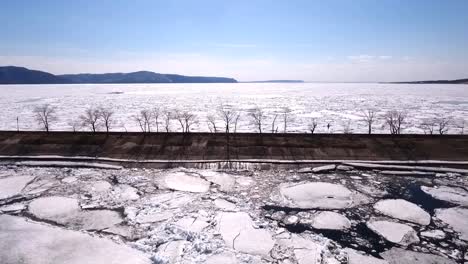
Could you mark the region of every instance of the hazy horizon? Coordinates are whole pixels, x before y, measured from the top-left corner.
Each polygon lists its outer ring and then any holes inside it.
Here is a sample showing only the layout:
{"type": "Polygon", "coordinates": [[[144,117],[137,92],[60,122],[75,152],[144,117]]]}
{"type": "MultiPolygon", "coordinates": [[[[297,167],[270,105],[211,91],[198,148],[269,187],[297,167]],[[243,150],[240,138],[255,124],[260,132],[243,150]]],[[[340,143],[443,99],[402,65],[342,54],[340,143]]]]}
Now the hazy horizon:
{"type": "Polygon", "coordinates": [[[449,1],[421,0],[400,2],[387,0],[378,2],[369,0],[353,1],[330,1],[324,2],[299,0],[286,3],[272,3],[268,1],[147,1],[130,2],[122,1],[81,1],[67,2],[48,0],[40,2],[21,0],[4,2],[0,13],[2,41],[0,45],[0,65],[15,65],[59,74],[149,71],[197,76],[222,76],[235,78],[239,81],[278,80],[303,80],[309,82],[373,82],[458,79],[468,78],[468,32],[466,28],[468,21],[465,11],[468,7],[468,2],[460,0],[449,1]]]}

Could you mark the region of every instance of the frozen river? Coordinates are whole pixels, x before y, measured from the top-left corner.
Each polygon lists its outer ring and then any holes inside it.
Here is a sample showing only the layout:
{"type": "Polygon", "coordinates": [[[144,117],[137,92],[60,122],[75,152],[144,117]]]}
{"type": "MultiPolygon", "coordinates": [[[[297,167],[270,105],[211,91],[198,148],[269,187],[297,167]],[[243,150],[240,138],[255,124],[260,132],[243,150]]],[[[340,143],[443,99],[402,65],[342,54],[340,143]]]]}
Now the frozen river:
{"type": "MultiPolygon", "coordinates": [[[[287,132],[308,132],[308,127],[314,118],[318,124],[316,132],[342,133],[344,128],[349,125],[353,133],[366,132],[366,127],[361,115],[365,109],[376,109],[380,116],[391,110],[401,110],[407,113],[407,123],[404,133],[425,133],[419,125],[427,119],[442,118],[451,118],[450,133],[460,133],[463,117],[468,123],[468,85],[431,85],[352,83],[239,83],[237,84],[128,84],[26,85],[0,85],[0,130],[16,130],[18,117],[20,130],[36,130],[41,127],[34,121],[33,108],[39,105],[48,104],[55,106],[57,110],[58,120],[52,124],[52,130],[71,130],[70,124],[77,121],[86,108],[104,106],[115,110],[115,121],[112,131],[140,131],[139,127],[134,117],[140,110],[157,108],[194,112],[197,116],[198,123],[193,126],[193,131],[208,131],[206,115],[216,115],[216,110],[221,104],[234,106],[241,114],[237,132],[253,132],[256,128],[251,124],[248,112],[258,106],[266,113],[264,130],[270,130],[273,117],[285,107],[292,110],[287,132]]],[[[383,117],[378,117],[374,130],[387,133],[388,128],[384,127],[383,117]]],[[[279,115],[275,126],[282,133],[283,127],[281,115],[279,115]]],[[[173,131],[180,129],[177,121],[173,120],[171,124],[173,131]]]]}

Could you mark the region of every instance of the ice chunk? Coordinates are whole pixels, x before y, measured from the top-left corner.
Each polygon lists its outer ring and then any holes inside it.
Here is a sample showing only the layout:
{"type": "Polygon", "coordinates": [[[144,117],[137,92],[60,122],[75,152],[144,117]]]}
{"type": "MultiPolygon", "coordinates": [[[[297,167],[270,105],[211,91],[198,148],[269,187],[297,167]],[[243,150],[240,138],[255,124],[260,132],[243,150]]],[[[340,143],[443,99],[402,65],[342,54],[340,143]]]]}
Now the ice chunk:
{"type": "Polygon", "coordinates": [[[332,212],[322,212],[313,218],[312,227],[316,229],[340,230],[350,229],[351,225],[350,221],[344,216],[338,213],[332,212]]]}
{"type": "Polygon", "coordinates": [[[456,264],[456,262],[452,260],[440,256],[429,254],[423,253],[410,251],[394,247],[386,252],[381,253],[381,256],[390,264],[449,264],[456,264]]]}
{"type": "Polygon", "coordinates": [[[347,253],[348,257],[348,264],[388,264],[388,262],[382,259],[379,259],[372,256],[364,255],[360,253],[355,250],[348,248],[346,248],[343,250],[347,253]]]}
{"type": "Polygon", "coordinates": [[[378,202],[374,205],[374,209],[379,212],[385,215],[398,219],[422,225],[428,225],[430,222],[430,215],[425,211],[415,204],[414,204],[402,199],[390,199],[386,200],[382,200],[378,202]]]}
{"type": "Polygon", "coordinates": [[[459,207],[453,207],[455,208],[440,209],[436,209],[436,217],[438,218],[453,228],[456,232],[460,233],[460,238],[468,242],[468,226],[467,222],[468,216],[468,209],[459,207]]]}
{"type": "Polygon", "coordinates": [[[468,192],[462,188],[443,186],[437,187],[439,188],[433,187],[421,186],[421,189],[426,193],[437,199],[453,203],[464,206],[468,206],[468,192]]]}
{"type": "Polygon", "coordinates": [[[419,242],[419,238],[418,238],[415,230],[411,227],[407,225],[394,222],[386,221],[371,220],[367,222],[367,227],[387,240],[393,243],[399,244],[405,246],[415,243],[419,242]]]}
{"type": "Polygon", "coordinates": [[[316,167],[312,168],[312,172],[315,173],[324,173],[328,172],[333,171],[336,169],[336,165],[332,164],[333,165],[328,165],[316,167]]]}
{"type": "Polygon", "coordinates": [[[164,180],[161,184],[161,187],[165,187],[169,189],[181,191],[192,192],[198,192],[202,193],[208,191],[210,187],[210,182],[207,181],[199,177],[195,176],[189,175],[183,172],[177,172],[173,173],[170,173],[164,176],[164,180]]]}
{"type": "Polygon", "coordinates": [[[270,233],[266,230],[253,228],[253,223],[249,215],[243,212],[229,213],[221,213],[218,217],[218,228],[226,244],[232,248],[241,252],[256,255],[267,256],[275,243],[270,233]]]}
{"type": "Polygon", "coordinates": [[[109,239],[95,237],[79,232],[52,227],[32,222],[19,217],[4,215],[0,215],[0,258],[2,263],[9,264],[17,263],[30,264],[78,264],[87,263],[91,264],[108,263],[135,264],[151,264],[150,259],[143,253],[129,247],[117,244],[109,239]]]}
{"type": "Polygon", "coordinates": [[[282,198],[283,202],[287,203],[289,202],[292,207],[297,207],[307,209],[319,208],[320,209],[341,209],[351,207],[353,204],[353,193],[345,187],[341,185],[323,182],[305,182],[307,183],[293,184],[294,185],[287,184],[281,185],[279,191],[282,198]]]}
{"type": "Polygon", "coordinates": [[[20,195],[22,191],[26,186],[29,183],[35,179],[35,177],[33,176],[15,176],[13,177],[9,177],[0,179],[0,200],[9,199],[14,197],[20,195]]]}

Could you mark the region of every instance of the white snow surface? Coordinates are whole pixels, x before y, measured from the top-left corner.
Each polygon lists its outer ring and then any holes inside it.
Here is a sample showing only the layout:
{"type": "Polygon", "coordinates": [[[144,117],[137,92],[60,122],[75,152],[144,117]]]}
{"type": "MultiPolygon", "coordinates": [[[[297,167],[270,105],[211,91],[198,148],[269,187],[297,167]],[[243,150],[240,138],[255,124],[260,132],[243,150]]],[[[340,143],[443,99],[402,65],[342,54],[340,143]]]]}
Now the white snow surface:
{"type": "MultiPolygon", "coordinates": [[[[342,133],[347,122],[351,119],[350,128],[355,132],[367,132],[367,128],[361,117],[363,111],[370,108],[376,108],[379,116],[390,110],[404,110],[408,112],[407,123],[405,133],[424,133],[418,125],[424,120],[441,117],[450,117],[454,120],[449,128],[451,133],[459,133],[458,123],[468,115],[468,92],[465,85],[414,84],[342,83],[237,83],[233,84],[87,84],[65,85],[0,85],[0,106],[2,110],[0,117],[0,129],[16,130],[16,117],[19,117],[19,126],[21,130],[36,130],[40,128],[35,121],[31,110],[36,106],[47,103],[57,108],[59,120],[51,125],[53,130],[72,130],[71,124],[88,108],[100,106],[111,107],[116,111],[112,130],[121,131],[140,131],[133,117],[142,109],[152,109],[156,106],[170,109],[177,108],[182,111],[193,111],[201,121],[193,127],[193,131],[208,131],[205,116],[216,113],[216,109],[221,103],[234,106],[243,114],[238,126],[239,132],[253,132],[254,128],[246,114],[257,106],[265,110],[266,116],[265,125],[271,124],[274,115],[284,107],[289,107],[292,111],[288,127],[290,132],[308,132],[308,123],[315,117],[319,123],[316,132],[342,133]],[[327,129],[328,122],[332,126],[327,129]]],[[[388,128],[383,126],[383,118],[378,118],[374,126],[374,131],[388,133],[388,128]]],[[[171,124],[172,131],[180,129],[179,124],[175,120],[171,124]]]]}

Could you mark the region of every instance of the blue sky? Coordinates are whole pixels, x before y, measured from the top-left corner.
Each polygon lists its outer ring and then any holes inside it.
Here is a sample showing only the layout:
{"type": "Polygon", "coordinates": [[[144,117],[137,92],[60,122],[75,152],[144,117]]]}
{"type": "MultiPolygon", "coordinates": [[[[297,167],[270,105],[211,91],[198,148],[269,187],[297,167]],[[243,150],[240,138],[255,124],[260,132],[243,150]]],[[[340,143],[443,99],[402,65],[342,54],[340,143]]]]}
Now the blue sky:
{"type": "Polygon", "coordinates": [[[397,81],[406,80],[468,78],[468,0],[330,0],[324,1],[302,0],[277,1],[271,0],[169,0],[165,1],[149,0],[101,0],[97,1],[29,0],[2,1],[0,12],[0,35],[0,65],[14,64],[58,73],[105,72],[147,70],[165,73],[228,76],[243,80],[278,79],[301,79],[309,81],[397,81]]]}

